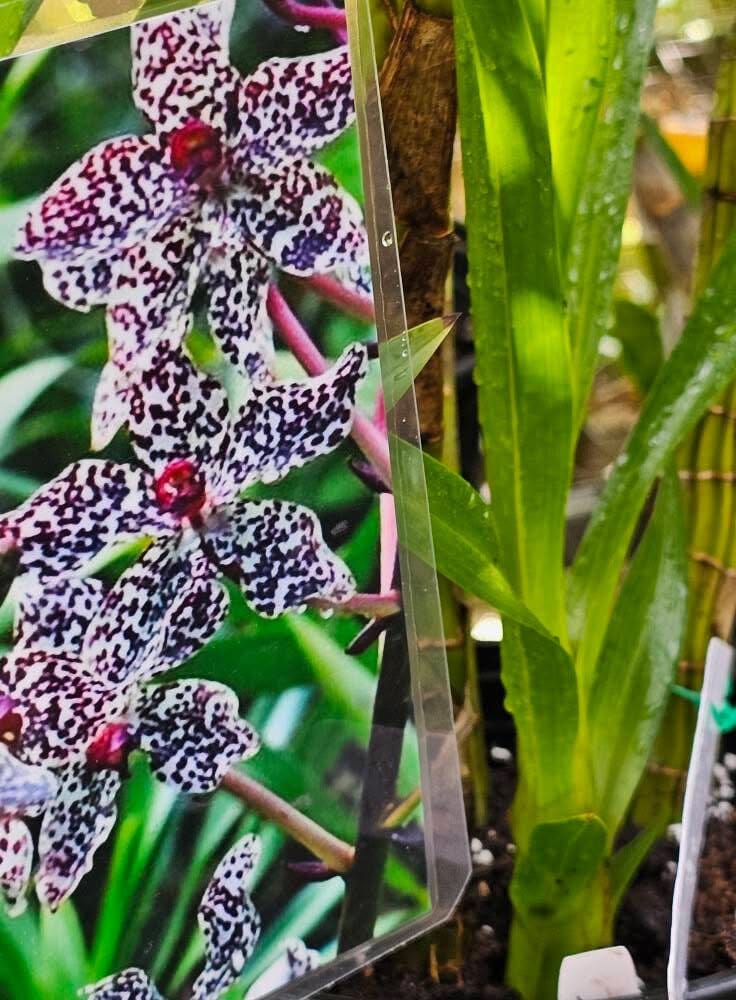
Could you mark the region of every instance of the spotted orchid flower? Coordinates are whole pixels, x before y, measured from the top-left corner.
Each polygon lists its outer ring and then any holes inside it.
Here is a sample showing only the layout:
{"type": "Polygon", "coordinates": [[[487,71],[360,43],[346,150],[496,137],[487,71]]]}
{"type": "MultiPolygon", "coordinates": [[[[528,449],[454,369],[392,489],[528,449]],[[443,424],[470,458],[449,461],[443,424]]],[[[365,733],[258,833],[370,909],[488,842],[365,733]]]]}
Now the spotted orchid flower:
{"type": "Polygon", "coordinates": [[[255,483],[272,483],[318,456],[331,452],[347,436],[352,424],[356,386],[366,369],[365,348],[353,345],[324,376],[301,382],[252,385],[249,398],[230,417],[228,399],[217,381],[196,370],[184,354],[175,349],[161,353],[130,394],[130,433],[138,464],[123,464],[99,460],[81,461],[69,467],[16,510],[0,518],[0,534],[6,546],[19,549],[21,571],[36,577],[73,574],[111,542],[149,534],[167,545],[184,565],[193,561],[213,575],[226,575],[240,583],[246,599],[256,612],[269,618],[318,600],[341,604],[355,593],[349,569],[325,546],[318,518],[306,508],[285,501],[240,499],[238,492],[255,483]]]}
{"type": "Polygon", "coordinates": [[[96,398],[92,438],[101,448],[126,418],[122,395],[128,373],[145,369],[158,337],[165,336],[180,341],[189,329],[192,295],[199,286],[207,293],[211,331],[226,356],[243,372],[259,378],[267,372],[272,353],[272,332],[266,312],[266,291],[272,266],[300,276],[362,266],[367,262],[367,243],[360,209],[326,169],[309,160],[311,154],[341,134],[355,117],[348,52],[345,47],[314,56],[266,61],[245,79],[228,62],[228,36],[232,4],[227,2],[138,24],[132,28],[134,99],[153,127],[153,134],[123,137],[104,142],[71,167],[32,208],[19,237],[17,256],[40,261],[47,290],[64,304],[80,310],[106,305],[111,355],[96,398]]]}
{"type": "Polygon", "coordinates": [[[302,940],[294,938],[288,941],[283,952],[279,957],[253,984],[245,995],[245,1000],[259,1000],[263,997],[270,995],[282,987],[298,979],[320,966],[320,955],[316,950],[308,948],[302,940]]]}
{"type": "Polygon", "coordinates": [[[56,794],[45,805],[38,844],[39,863],[35,889],[41,902],[55,910],[74,890],[91,865],[95,851],[108,837],[116,820],[116,800],[132,751],[144,752],[154,775],[182,793],[205,794],[216,789],[229,766],[256,753],[259,740],[239,714],[237,698],[229,688],[217,683],[188,680],[171,683],[149,683],[152,678],[189,658],[218,627],[226,612],[227,600],[219,585],[205,574],[187,578],[175,558],[153,547],[106,595],[98,580],[58,580],[48,586],[27,589],[20,599],[14,649],[0,664],[0,735],[6,749],[24,764],[49,769],[57,785],[56,794]]]}
{"type": "MultiPolygon", "coordinates": [[[[193,985],[192,1000],[215,1000],[236,981],[252,954],[260,934],[261,920],[247,890],[247,882],[258,861],[261,845],[257,837],[248,835],[239,841],[219,864],[206,890],[199,909],[198,919],[205,941],[205,967],[193,985]]],[[[248,992],[248,1000],[253,1000],[293,981],[317,966],[319,954],[306,948],[303,942],[295,940],[287,943],[285,952],[248,992]]],[[[142,969],[130,968],[83,990],[83,996],[89,1000],[162,1000],[160,993],[142,969]]]]}
{"type": "MultiPolygon", "coordinates": [[[[10,916],[16,916],[23,912],[26,906],[26,894],[31,875],[33,856],[33,843],[31,833],[24,821],[25,817],[37,816],[46,804],[55,797],[57,790],[56,780],[48,770],[23,763],[13,756],[4,744],[0,742],[0,895],[10,916]]],[[[6,715],[8,706],[0,697],[0,713],[6,715]]]]}

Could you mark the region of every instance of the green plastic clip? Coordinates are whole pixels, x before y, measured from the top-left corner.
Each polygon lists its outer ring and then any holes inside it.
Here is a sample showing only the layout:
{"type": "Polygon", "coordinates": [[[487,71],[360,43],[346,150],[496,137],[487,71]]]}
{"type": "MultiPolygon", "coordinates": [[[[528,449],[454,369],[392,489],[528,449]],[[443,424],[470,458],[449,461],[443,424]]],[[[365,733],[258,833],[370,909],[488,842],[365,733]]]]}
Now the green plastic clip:
{"type": "MultiPolygon", "coordinates": [[[[727,698],[721,706],[712,706],[712,715],[718,729],[723,734],[736,730],[736,706],[729,701],[733,688],[733,680],[729,686],[727,698]]],[[[671,689],[674,694],[697,706],[701,703],[701,693],[677,684],[672,684],[671,689]]]]}

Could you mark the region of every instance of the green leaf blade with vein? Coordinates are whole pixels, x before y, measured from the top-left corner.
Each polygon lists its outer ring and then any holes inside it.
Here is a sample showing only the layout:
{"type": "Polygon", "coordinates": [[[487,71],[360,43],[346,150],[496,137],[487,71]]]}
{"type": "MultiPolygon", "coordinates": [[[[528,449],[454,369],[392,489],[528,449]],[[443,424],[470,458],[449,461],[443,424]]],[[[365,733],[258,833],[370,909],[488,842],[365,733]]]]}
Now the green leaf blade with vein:
{"type": "Polygon", "coordinates": [[[609,869],[610,873],[611,905],[613,912],[617,911],[626,892],[634,879],[639,868],[661,834],[656,826],[644,828],[630,841],[617,851],[611,860],[609,869]]]}
{"type": "Polygon", "coordinates": [[[550,139],[558,214],[558,232],[561,260],[566,260],[572,231],[586,174],[610,67],[615,15],[612,5],[604,0],[549,0],[547,19],[547,41],[545,53],[547,99],[550,139]]]}
{"type": "MultiPolygon", "coordinates": [[[[577,143],[582,163],[574,165],[576,194],[568,195],[569,205],[562,206],[572,221],[564,249],[565,293],[568,306],[568,327],[572,356],[576,428],[585,418],[585,406],[593,379],[600,338],[609,325],[612,294],[620,248],[622,223],[629,197],[641,86],[652,44],[656,0],[616,0],[612,3],[579,4],[582,18],[590,18],[599,6],[605,9],[606,32],[599,41],[604,48],[605,83],[597,111],[595,128],[588,144],[577,143]]],[[[556,155],[565,154],[566,135],[562,132],[553,146],[556,155]]],[[[564,169],[555,162],[556,180],[564,169]]]]}
{"type": "Polygon", "coordinates": [[[410,330],[405,334],[380,342],[379,347],[386,409],[390,411],[411,387],[417,377],[438,349],[455,324],[456,317],[442,317],[430,320],[410,330]]]}
{"type": "Polygon", "coordinates": [[[701,200],[701,191],[700,184],[683,162],[677,152],[670,144],[661,131],[656,121],[642,111],[640,118],[642,129],[647,139],[654,150],[667,167],[680,188],[681,192],[692,207],[697,208],[701,200]]]}
{"type": "Polygon", "coordinates": [[[645,396],[653,384],[660,369],[665,360],[659,321],[656,315],[649,309],[627,300],[618,300],[615,304],[615,312],[616,324],[612,334],[620,342],[622,349],[619,365],[622,369],[635,383],[641,394],[645,396]]]}
{"type": "Polygon", "coordinates": [[[490,507],[466,481],[412,445],[394,437],[390,445],[404,463],[423,462],[427,486],[432,537],[428,537],[425,530],[426,513],[420,500],[411,492],[404,492],[396,497],[404,530],[402,541],[416,555],[464,590],[494,607],[503,615],[545,635],[550,634],[514,591],[498,565],[499,549],[490,507]]]}
{"type": "Polygon", "coordinates": [[[526,604],[551,632],[564,635],[563,596],[563,541],[566,497],[571,473],[572,445],[571,357],[564,324],[546,112],[539,60],[528,24],[518,3],[504,0],[494,5],[494,16],[489,18],[486,0],[458,0],[455,18],[459,65],[460,114],[467,199],[468,239],[480,420],[504,574],[526,604]]]}
{"type": "Polygon", "coordinates": [[[12,53],[37,11],[41,5],[42,0],[11,0],[0,6],[0,57],[6,56],[12,53]]]}
{"type": "Polygon", "coordinates": [[[654,514],[625,579],[605,637],[592,685],[589,705],[590,739],[597,807],[613,836],[623,821],[650,754],[667,701],[687,622],[687,567],[684,521],[679,482],[675,474],[670,472],[661,485],[654,514]]]}
{"type": "Polygon", "coordinates": [[[725,248],[708,287],[699,299],[680,340],[652,386],[638,422],[605,487],[574,562],[568,585],[570,633],[578,643],[577,658],[579,675],[589,679],[601,647],[614,602],[616,590],[632,535],[648,494],[685,434],[692,428],[709,404],[736,374],[736,283],[732,280],[736,267],[736,236],[725,248]]]}
{"type": "Polygon", "coordinates": [[[12,446],[12,433],[17,422],[24,413],[41,394],[54,382],[70,369],[72,364],[69,359],[59,356],[49,356],[28,363],[0,377],[0,397],[4,403],[0,415],[0,457],[7,455],[12,446]]]}
{"type": "Polygon", "coordinates": [[[544,913],[560,917],[570,905],[575,905],[578,898],[595,876],[604,858],[606,841],[606,829],[601,819],[591,813],[572,817],[562,821],[539,824],[532,832],[528,851],[516,867],[510,890],[515,909],[532,917],[544,913]]]}
{"type": "Polygon", "coordinates": [[[517,753],[522,777],[514,804],[514,835],[522,849],[534,824],[568,815],[582,807],[586,788],[576,757],[579,718],[577,681],[570,656],[557,642],[527,628],[506,622],[502,655],[502,679],[506,695],[506,707],[514,718],[517,734],[517,753]]]}

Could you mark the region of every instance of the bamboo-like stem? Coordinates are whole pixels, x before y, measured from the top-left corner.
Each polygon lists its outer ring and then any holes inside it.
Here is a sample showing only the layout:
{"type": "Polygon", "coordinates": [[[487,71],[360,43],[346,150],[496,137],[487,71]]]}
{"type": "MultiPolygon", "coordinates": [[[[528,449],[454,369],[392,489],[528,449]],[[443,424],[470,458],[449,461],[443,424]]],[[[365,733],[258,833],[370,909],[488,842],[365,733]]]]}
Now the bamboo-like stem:
{"type": "Polygon", "coordinates": [[[243,802],[261,817],[275,824],[327,865],[329,869],[339,874],[347,874],[353,863],[355,852],[352,846],[336,837],[300,812],[283,799],[240,771],[231,770],[226,773],[221,786],[243,802]]]}
{"type": "MultiPolygon", "coordinates": [[[[315,376],[325,373],[329,369],[329,364],[314,343],[286,301],[277,286],[271,284],[268,294],[268,312],[284,342],[308,374],[315,376]]],[[[373,464],[383,481],[390,486],[392,479],[388,442],[385,434],[363,415],[356,412],[353,424],[352,437],[365,456],[373,464]]]]}
{"type": "MultiPolygon", "coordinates": [[[[688,537],[690,606],[687,633],[676,678],[678,683],[696,690],[701,687],[707,643],[714,633],[728,639],[736,609],[733,581],[736,574],[736,534],[734,530],[736,454],[733,414],[736,403],[736,383],[711,407],[679,450],[678,465],[683,486],[688,537]]],[[[736,223],[736,34],[732,34],[723,50],[717,85],[717,97],[711,123],[695,293],[701,293],[726,241],[736,223]]],[[[637,797],[634,816],[638,823],[664,825],[680,817],[682,795],[696,718],[695,708],[679,697],[671,697],[648,771],[637,797]]]]}
{"type": "Polygon", "coordinates": [[[347,30],[347,23],[345,11],[339,8],[328,5],[313,6],[293,0],[263,0],[266,4],[276,15],[293,24],[306,27],[329,30],[340,35],[341,40],[347,30]]]}
{"type": "Polygon", "coordinates": [[[334,305],[346,313],[371,324],[375,321],[375,312],[373,300],[367,296],[346,286],[336,279],[328,275],[315,275],[304,280],[304,284],[326,301],[334,305]]]}

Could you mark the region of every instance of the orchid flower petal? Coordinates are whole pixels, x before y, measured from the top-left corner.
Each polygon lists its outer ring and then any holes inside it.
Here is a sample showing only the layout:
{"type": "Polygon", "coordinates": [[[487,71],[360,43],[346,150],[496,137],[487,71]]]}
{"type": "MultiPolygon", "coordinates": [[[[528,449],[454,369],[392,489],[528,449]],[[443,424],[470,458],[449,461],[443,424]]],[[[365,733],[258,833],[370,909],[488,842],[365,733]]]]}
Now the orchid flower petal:
{"type": "Polygon", "coordinates": [[[162,626],[164,636],[157,664],[147,675],[170,669],[184,663],[198,651],[215,633],[226,617],[229,605],[229,597],[225,589],[212,574],[215,569],[210,561],[201,556],[191,562],[191,577],[183,582],[180,592],[176,596],[167,611],[162,626]]]}
{"type": "Polygon", "coordinates": [[[355,583],[347,567],[324,543],[320,524],[315,514],[305,507],[282,501],[262,501],[240,500],[225,509],[222,530],[210,533],[208,538],[223,572],[237,579],[250,606],[261,616],[271,618],[290,610],[303,610],[308,601],[320,599],[337,603],[348,600],[355,593],[355,583]]]}
{"type": "Polygon", "coordinates": [[[327,52],[293,58],[274,58],[264,62],[243,82],[240,95],[241,132],[234,138],[232,155],[236,172],[241,176],[247,175],[257,164],[280,164],[292,159],[303,159],[339,137],[355,119],[355,108],[349,50],[345,45],[327,52]]]}
{"type": "Polygon", "coordinates": [[[188,185],[172,171],[157,141],[151,137],[125,136],[99,144],[65,172],[30,210],[19,238],[16,254],[23,259],[60,259],[74,261],[90,256],[97,259],[108,253],[136,243],[164,220],[179,212],[189,197],[188,185]]]}
{"type": "Polygon", "coordinates": [[[108,977],[91,986],[86,987],[81,994],[87,1000],[163,1000],[161,995],[145,973],[141,969],[131,968],[108,977]]]}
{"type": "Polygon", "coordinates": [[[286,272],[298,276],[307,276],[330,271],[338,267],[368,261],[368,244],[361,211],[354,198],[340,189],[329,171],[306,160],[298,160],[259,170],[252,174],[228,198],[228,211],[232,222],[239,227],[244,238],[253,244],[266,258],[286,272]]]}
{"type": "Polygon", "coordinates": [[[79,461],[70,466],[15,510],[0,516],[0,537],[19,548],[21,570],[33,576],[65,576],[81,568],[111,542],[139,537],[148,532],[160,534],[173,530],[176,522],[153,505],[153,483],[145,472],[128,465],[105,461],[79,461]]]}
{"type": "Polygon", "coordinates": [[[262,997],[266,996],[300,978],[307,973],[319,967],[320,963],[320,955],[318,951],[310,949],[299,939],[288,941],[285,950],[273,964],[253,983],[246,995],[245,1000],[258,1000],[262,997]]]}
{"type": "Polygon", "coordinates": [[[32,582],[24,587],[17,604],[14,637],[14,653],[29,650],[45,650],[49,652],[73,655],[78,654],[81,650],[84,637],[104,597],[104,587],[99,580],[71,578],[40,583],[32,582]]]}
{"type": "Polygon", "coordinates": [[[52,258],[41,261],[44,287],[51,297],[70,308],[85,312],[90,311],[93,307],[105,304],[110,296],[113,284],[113,271],[120,254],[113,252],[98,256],[83,257],[77,260],[56,259],[52,258]]]}
{"type": "Polygon", "coordinates": [[[10,817],[0,818],[0,897],[4,900],[9,917],[19,916],[27,907],[26,896],[32,870],[33,854],[33,843],[30,831],[22,820],[10,817]]]}
{"type": "Polygon", "coordinates": [[[177,537],[151,545],[137,562],[120,576],[100,606],[84,637],[82,659],[86,669],[95,677],[104,678],[105,683],[115,685],[131,683],[138,678],[147,677],[160,658],[165,636],[164,624],[168,610],[189,581],[189,562],[179,550],[177,537]]]}
{"type": "Polygon", "coordinates": [[[194,225],[195,215],[193,211],[167,220],[144,239],[122,252],[115,270],[113,286],[107,300],[107,321],[111,360],[125,372],[145,371],[161,340],[170,340],[178,346],[189,331],[191,299],[195,291],[206,247],[204,234],[194,225]]]}
{"type": "Polygon", "coordinates": [[[150,755],[152,772],[160,779],[186,793],[203,794],[214,791],[231,765],[256,753],[260,742],[253,729],[239,716],[238,701],[234,693],[224,685],[188,679],[170,684],[154,685],[142,690],[136,708],[136,731],[141,749],[150,755]]]}
{"type": "Polygon", "coordinates": [[[214,469],[219,469],[229,422],[229,405],[223,389],[216,380],[195,368],[190,360],[181,351],[166,347],[158,352],[147,371],[141,373],[131,386],[129,428],[132,445],[138,457],[155,475],[159,475],[176,460],[188,460],[194,463],[197,472],[210,479],[214,469]]]}
{"type": "Polygon", "coordinates": [[[253,952],[261,931],[261,920],[247,890],[247,880],[254,870],[260,855],[260,842],[254,835],[247,835],[232,848],[219,864],[201,902],[198,915],[199,924],[205,938],[206,964],[193,986],[192,1000],[214,1000],[237,979],[253,952]]]}
{"type": "Polygon", "coordinates": [[[224,2],[199,10],[184,11],[163,19],[153,19],[134,25],[132,31],[133,73],[134,98],[137,106],[159,132],[174,130],[192,120],[200,120],[215,128],[225,129],[227,107],[236,94],[239,78],[229,65],[228,50],[228,37],[233,7],[232,3],[224,2]]]}
{"type": "Polygon", "coordinates": [[[11,654],[0,668],[0,692],[15,704],[14,710],[22,720],[19,738],[20,753],[24,761],[54,768],[84,760],[87,747],[104,725],[124,712],[127,704],[127,693],[122,687],[111,687],[107,679],[95,676],[83,669],[78,658],[51,654],[45,651],[31,651],[11,654]]]}
{"type": "Polygon", "coordinates": [[[44,814],[39,840],[39,867],[36,877],[36,890],[40,902],[54,911],[71,895],[85,874],[92,869],[94,852],[106,841],[114,826],[117,813],[115,801],[121,782],[120,776],[112,770],[93,771],[84,764],[78,764],[59,772],[60,786],[57,797],[47,808],[44,814]]]}
{"type": "Polygon", "coordinates": [[[11,754],[7,747],[0,743],[0,816],[33,815],[57,794],[57,783],[52,773],[44,768],[26,764],[11,754]]]}
{"type": "Polygon", "coordinates": [[[269,483],[282,478],[292,470],[334,450],[350,432],[354,416],[356,387],[367,371],[367,354],[364,345],[355,344],[347,348],[335,365],[323,375],[296,383],[255,384],[248,400],[240,409],[234,420],[228,462],[227,478],[241,488],[258,481],[269,483]]]}
{"type": "Polygon", "coordinates": [[[226,357],[238,370],[254,379],[267,377],[274,359],[273,332],[266,306],[271,267],[261,255],[244,252],[242,247],[211,255],[205,274],[205,282],[209,297],[209,322],[212,335],[226,357]]]}
{"type": "Polygon", "coordinates": [[[101,450],[108,446],[116,434],[127,422],[129,407],[130,382],[128,377],[121,367],[113,361],[108,361],[104,367],[97,384],[92,407],[91,424],[91,448],[95,451],[101,450]]]}

